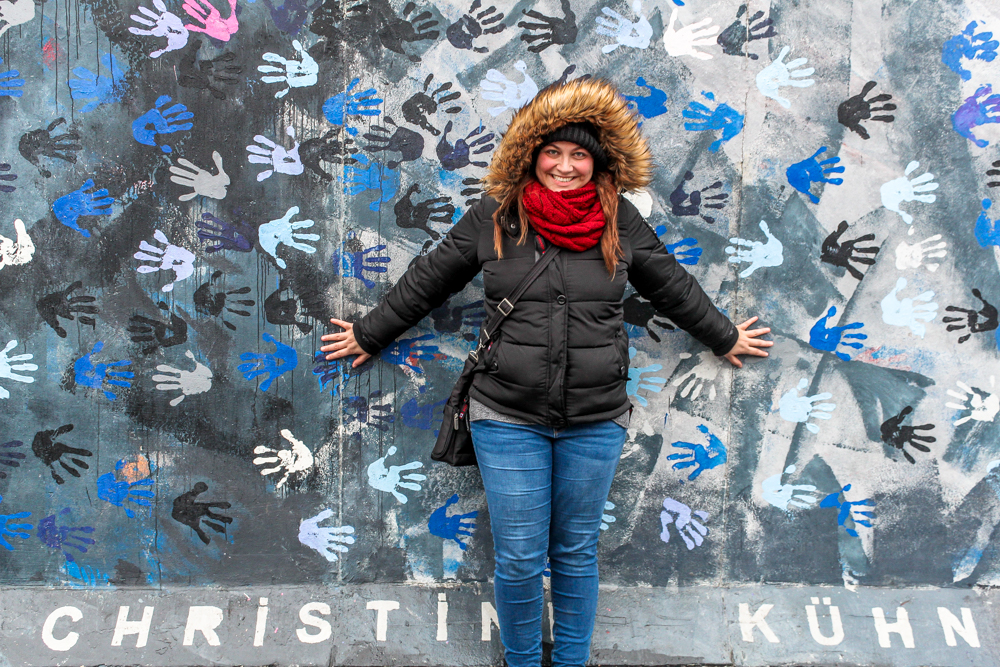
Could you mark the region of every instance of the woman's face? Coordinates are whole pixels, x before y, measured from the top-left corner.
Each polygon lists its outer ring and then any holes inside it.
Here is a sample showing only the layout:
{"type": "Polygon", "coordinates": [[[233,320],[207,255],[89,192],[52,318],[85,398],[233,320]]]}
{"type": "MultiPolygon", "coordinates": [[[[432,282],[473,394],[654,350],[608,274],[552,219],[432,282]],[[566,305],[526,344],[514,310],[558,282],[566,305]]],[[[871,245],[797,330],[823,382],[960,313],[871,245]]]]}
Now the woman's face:
{"type": "Polygon", "coordinates": [[[535,174],[537,179],[544,187],[555,191],[576,189],[584,186],[591,180],[594,168],[594,161],[589,151],[577,144],[566,141],[557,141],[545,145],[540,152],[536,161],[535,174]]]}

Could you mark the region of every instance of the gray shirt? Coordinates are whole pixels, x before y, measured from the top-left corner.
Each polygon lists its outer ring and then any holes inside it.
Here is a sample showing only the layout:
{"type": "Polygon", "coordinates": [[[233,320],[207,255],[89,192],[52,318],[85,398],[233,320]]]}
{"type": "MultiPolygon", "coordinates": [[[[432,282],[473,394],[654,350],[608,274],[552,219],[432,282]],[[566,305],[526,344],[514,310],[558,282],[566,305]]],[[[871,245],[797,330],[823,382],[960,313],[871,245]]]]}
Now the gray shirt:
{"type": "MultiPolygon", "coordinates": [[[[469,417],[470,421],[489,420],[505,423],[524,425],[530,425],[534,423],[526,420],[499,412],[470,397],[469,402],[469,417]]],[[[627,411],[612,420],[617,424],[623,428],[628,428],[630,419],[630,411],[627,411]]]]}

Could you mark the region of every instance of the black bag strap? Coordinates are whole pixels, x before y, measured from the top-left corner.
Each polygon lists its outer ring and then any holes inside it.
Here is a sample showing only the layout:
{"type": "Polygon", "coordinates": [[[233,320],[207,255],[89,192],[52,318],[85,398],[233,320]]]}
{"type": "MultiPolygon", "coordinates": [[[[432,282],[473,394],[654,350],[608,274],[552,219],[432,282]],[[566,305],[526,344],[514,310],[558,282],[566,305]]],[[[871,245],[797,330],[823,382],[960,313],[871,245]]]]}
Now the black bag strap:
{"type": "Polygon", "coordinates": [[[499,303],[496,310],[489,320],[482,326],[477,347],[470,352],[469,358],[474,362],[478,362],[479,355],[488,345],[498,330],[504,318],[512,312],[514,306],[527,289],[559,253],[560,248],[556,246],[550,246],[535,263],[532,268],[508,296],[499,303]]]}

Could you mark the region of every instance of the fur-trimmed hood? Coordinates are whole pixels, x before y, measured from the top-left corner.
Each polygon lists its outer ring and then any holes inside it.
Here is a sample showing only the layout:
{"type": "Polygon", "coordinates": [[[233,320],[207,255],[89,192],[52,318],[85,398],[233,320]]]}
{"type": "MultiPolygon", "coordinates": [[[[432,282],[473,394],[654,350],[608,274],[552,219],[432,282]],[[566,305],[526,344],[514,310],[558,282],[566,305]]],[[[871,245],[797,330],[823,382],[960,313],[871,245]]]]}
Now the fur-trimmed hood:
{"type": "Polygon", "coordinates": [[[629,109],[626,101],[612,84],[604,80],[591,78],[573,80],[558,86],[551,86],[543,90],[529,103],[516,112],[493,157],[484,182],[487,194],[501,202],[514,189],[531,166],[534,151],[548,134],[568,123],[590,122],[597,128],[599,142],[608,155],[608,169],[617,187],[622,190],[634,190],[648,185],[651,181],[653,165],[651,149],[639,129],[635,112],[629,109]]]}

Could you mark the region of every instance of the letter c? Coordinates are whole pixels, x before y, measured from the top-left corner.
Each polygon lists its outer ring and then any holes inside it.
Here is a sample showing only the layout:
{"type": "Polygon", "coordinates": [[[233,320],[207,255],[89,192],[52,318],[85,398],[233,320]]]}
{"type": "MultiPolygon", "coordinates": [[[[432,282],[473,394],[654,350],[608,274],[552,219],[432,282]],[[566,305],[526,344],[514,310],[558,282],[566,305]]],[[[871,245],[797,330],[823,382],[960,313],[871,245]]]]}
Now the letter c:
{"type": "Polygon", "coordinates": [[[52,635],[56,622],[63,617],[69,617],[71,621],[76,622],[80,621],[83,617],[83,613],[78,608],[71,606],[65,606],[57,609],[50,613],[43,625],[42,630],[42,639],[44,644],[53,651],[68,651],[76,644],[79,638],[79,634],[75,632],[69,632],[63,639],[57,639],[52,635]]]}

